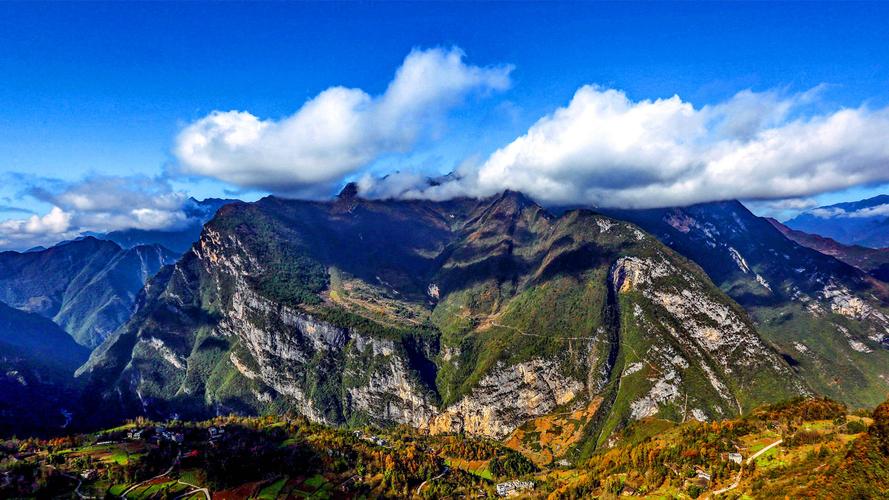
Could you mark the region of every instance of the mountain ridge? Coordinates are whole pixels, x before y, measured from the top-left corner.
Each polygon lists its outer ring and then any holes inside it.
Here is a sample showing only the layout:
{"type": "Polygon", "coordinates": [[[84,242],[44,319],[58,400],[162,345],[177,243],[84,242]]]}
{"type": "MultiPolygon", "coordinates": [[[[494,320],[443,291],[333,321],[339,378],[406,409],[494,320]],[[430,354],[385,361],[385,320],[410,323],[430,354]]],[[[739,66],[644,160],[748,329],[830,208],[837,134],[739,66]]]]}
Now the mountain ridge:
{"type": "Polygon", "coordinates": [[[789,228],[830,238],[847,245],[858,245],[871,248],[882,248],[889,247],[889,195],[880,195],[868,199],[825,206],[806,211],[782,223],[789,228]]]}
{"type": "Polygon", "coordinates": [[[526,421],[564,409],[590,408],[583,424],[584,443],[574,443],[575,453],[587,453],[630,420],[656,415],[677,420],[735,415],[764,401],[775,401],[810,391],[782,357],[762,340],[743,310],[719,291],[699,268],[630,224],[580,209],[555,216],[520,193],[507,192],[481,200],[460,199],[447,201],[369,200],[346,195],[328,203],[270,198],[222,207],[190,252],[151,281],[133,319],[94,353],[78,373],[107,404],[121,404],[125,411],[158,415],[198,416],[230,411],[249,413],[293,410],[321,423],[404,423],[435,432],[464,432],[504,438],[526,421]]]}
{"type": "Polygon", "coordinates": [[[792,229],[772,218],[767,218],[768,221],[790,239],[799,244],[836,258],[863,271],[884,282],[889,282],[889,248],[873,248],[857,245],[846,245],[833,239],[792,229]]]}
{"type": "Polygon", "coordinates": [[[774,344],[816,391],[855,406],[872,406],[883,400],[889,388],[887,339],[889,335],[886,286],[860,270],[815,250],[801,246],[787,238],[767,220],[755,216],[738,201],[729,201],[659,209],[637,210],[602,210],[610,215],[636,223],[675,250],[698,263],[721,289],[740,303],[753,319],[762,335],[774,344]]]}
{"type": "Polygon", "coordinates": [[[96,346],[128,319],[134,302],[145,281],[156,273],[162,265],[172,262],[176,256],[159,245],[141,246],[125,249],[112,242],[91,237],[85,237],[40,251],[21,253],[8,251],[0,253],[0,300],[14,307],[50,318],[65,329],[79,343],[88,347],[96,346]]]}

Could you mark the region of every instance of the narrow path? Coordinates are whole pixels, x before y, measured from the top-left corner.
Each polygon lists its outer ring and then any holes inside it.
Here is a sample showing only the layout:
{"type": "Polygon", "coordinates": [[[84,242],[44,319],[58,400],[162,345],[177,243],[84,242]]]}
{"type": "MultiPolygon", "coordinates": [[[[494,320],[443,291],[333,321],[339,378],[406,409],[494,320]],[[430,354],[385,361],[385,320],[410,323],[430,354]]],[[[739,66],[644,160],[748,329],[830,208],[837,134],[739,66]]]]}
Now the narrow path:
{"type": "Polygon", "coordinates": [[[351,476],[347,479],[339,484],[338,487],[339,489],[343,489],[346,485],[358,478],[358,474],[351,476]]]}
{"type": "Polygon", "coordinates": [[[80,489],[82,485],[82,478],[68,474],[63,472],[62,475],[70,479],[78,481],[74,491],[74,492],[79,498],[84,499],[91,499],[95,497],[89,497],[80,492],[80,489]]]}
{"type": "Polygon", "coordinates": [[[449,469],[447,465],[442,472],[439,475],[429,479],[423,481],[418,487],[416,491],[416,495],[420,495],[422,488],[429,482],[433,481],[442,477],[448,473],[449,469]]]}
{"type": "Polygon", "coordinates": [[[782,443],[784,439],[780,439],[775,442],[767,446],[760,450],[756,453],[748,458],[746,462],[749,465],[754,460],[770,449],[782,443]]]}
{"type": "MultiPolygon", "coordinates": [[[[521,335],[531,337],[546,338],[556,340],[586,340],[601,341],[600,336],[569,337],[565,337],[528,333],[520,329],[513,326],[501,324],[491,319],[490,326],[514,330],[521,335]]],[[[479,320],[485,319],[484,317],[478,316],[463,316],[449,310],[445,312],[452,316],[460,319],[479,320]]],[[[500,315],[499,313],[495,315],[495,317],[500,315]]]]}
{"type": "Polygon", "coordinates": [[[80,489],[82,485],[82,479],[78,479],[78,483],[76,488],[75,488],[74,492],[79,498],[84,499],[93,499],[98,497],[93,497],[84,495],[80,490],[80,489]]]}
{"type": "Polygon", "coordinates": [[[121,493],[120,497],[124,500],[126,500],[126,494],[139,487],[149,482],[162,477],[169,475],[173,470],[178,463],[181,457],[181,450],[177,455],[170,467],[164,472],[158,475],[143,481],[132,486],[121,493]]]}
{"type": "Polygon", "coordinates": [[[193,484],[185,482],[180,479],[176,482],[193,488],[193,489],[181,495],[176,497],[176,499],[185,498],[192,495],[197,492],[202,492],[207,500],[211,500],[211,495],[209,491],[206,487],[203,488],[193,484]]]}
{"type": "MultiPolygon", "coordinates": [[[[80,490],[83,481],[81,476],[77,475],[76,476],[59,469],[51,464],[49,467],[59,471],[61,475],[73,481],[77,481],[77,484],[73,492],[78,497],[82,499],[92,499],[97,497],[90,497],[83,494],[80,490]]],[[[8,481],[2,486],[6,486],[9,482],[8,476],[4,476],[8,481]]]]}
{"type": "MultiPolygon", "coordinates": [[[[749,465],[757,458],[772,448],[782,443],[784,439],[780,439],[775,442],[765,447],[749,457],[745,462],[745,465],[749,465]]],[[[711,496],[719,495],[734,489],[737,488],[741,480],[744,468],[742,468],[739,472],[734,482],[729,486],[713,492],[711,496]]]]}
{"type": "Polygon", "coordinates": [[[491,326],[509,329],[513,330],[524,336],[534,337],[538,337],[556,340],[599,340],[599,337],[569,337],[555,336],[536,334],[527,333],[522,330],[515,327],[509,325],[505,325],[492,321],[491,326]]]}

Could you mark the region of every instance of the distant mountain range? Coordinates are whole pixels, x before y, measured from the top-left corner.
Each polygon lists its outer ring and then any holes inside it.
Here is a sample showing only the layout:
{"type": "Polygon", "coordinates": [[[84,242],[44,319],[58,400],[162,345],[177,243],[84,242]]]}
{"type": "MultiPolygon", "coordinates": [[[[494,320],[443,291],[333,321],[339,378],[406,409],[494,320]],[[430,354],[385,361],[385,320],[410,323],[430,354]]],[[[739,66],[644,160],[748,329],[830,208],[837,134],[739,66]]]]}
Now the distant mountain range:
{"type": "Polygon", "coordinates": [[[190,198],[182,209],[191,223],[183,229],[150,231],[133,229],[102,234],[96,233],[60,243],[50,248],[36,247],[23,252],[0,252],[0,300],[15,308],[36,313],[53,320],[73,337],[75,341],[89,348],[95,348],[130,317],[137,297],[144,285],[162,266],[173,263],[198,240],[204,223],[211,219],[219,207],[234,201],[213,198],[200,201],[190,198]]]}
{"type": "Polygon", "coordinates": [[[856,245],[873,248],[882,248],[889,247],[889,195],[881,195],[868,199],[820,207],[805,212],[785,222],[784,225],[792,229],[829,238],[846,245],[856,245]]]}
{"type": "Polygon", "coordinates": [[[74,241],[66,242],[48,249],[25,252],[0,252],[0,300],[10,306],[51,319],[71,335],[77,343],[90,348],[97,346],[130,317],[136,298],[147,280],[163,266],[176,261],[176,254],[158,245],[137,246],[126,250],[113,242],[87,237],[74,241]]]}
{"type": "Polygon", "coordinates": [[[767,219],[788,238],[799,244],[816,250],[826,255],[832,256],[846,263],[858,268],[883,281],[889,283],[889,248],[871,248],[858,245],[847,245],[840,243],[833,239],[792,229],[774,219],[767,219]]]}

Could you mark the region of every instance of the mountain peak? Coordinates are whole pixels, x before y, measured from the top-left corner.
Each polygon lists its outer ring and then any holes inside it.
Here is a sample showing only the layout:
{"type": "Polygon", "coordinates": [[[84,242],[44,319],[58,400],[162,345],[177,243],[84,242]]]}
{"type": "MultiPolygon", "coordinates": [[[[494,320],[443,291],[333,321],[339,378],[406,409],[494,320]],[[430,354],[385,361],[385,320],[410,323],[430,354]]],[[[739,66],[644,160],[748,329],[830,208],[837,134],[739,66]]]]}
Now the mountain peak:
{"type": "Polygon", "coordinates": [[[526,208],[532,207],[539,208],[541,207],[533,199],[521,192],[507,189],[494,197],[493,202],[490,206],[507,206],[517,212],[520,212],[526,208]]]}
{"type": "Polygon", "coordinates": [[[817,208],[825,209],[836,208],[848,211],[853,211],[868,208],[876,207],[882,205],[889,204],[889,195],[883,194],[862,200],[838,203],[831,205],[819,207],[817,208]]]}
{"type": "Polygon", "coordinates": [[[337,196],[338,199],[345,200],[349,200],[353,199],[357,197],[359,192],[357,183],[353,182],[350,182],[344,186],[344,187],[337,196]]]}

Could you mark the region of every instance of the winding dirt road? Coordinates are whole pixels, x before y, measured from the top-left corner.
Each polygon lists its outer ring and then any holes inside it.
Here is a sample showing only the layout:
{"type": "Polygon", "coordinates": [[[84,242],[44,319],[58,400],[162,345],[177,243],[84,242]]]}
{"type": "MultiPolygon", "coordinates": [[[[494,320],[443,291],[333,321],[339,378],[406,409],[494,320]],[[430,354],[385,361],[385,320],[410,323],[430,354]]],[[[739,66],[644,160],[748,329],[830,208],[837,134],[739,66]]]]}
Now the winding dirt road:
{"type": "MultiPolygon", "coordinates": [[[[769,450],[783,442],[783,439],[780,439],[763,448],[751,456],[745,461],[745,465],[749,465],[751,463],[757,458],[769,450]]],[[[730,486],[713,492],[712,496],[718,495],[734,489],[739,485],[743,472],[743,467],[739,472],[734,482],[730,486]]]]}

